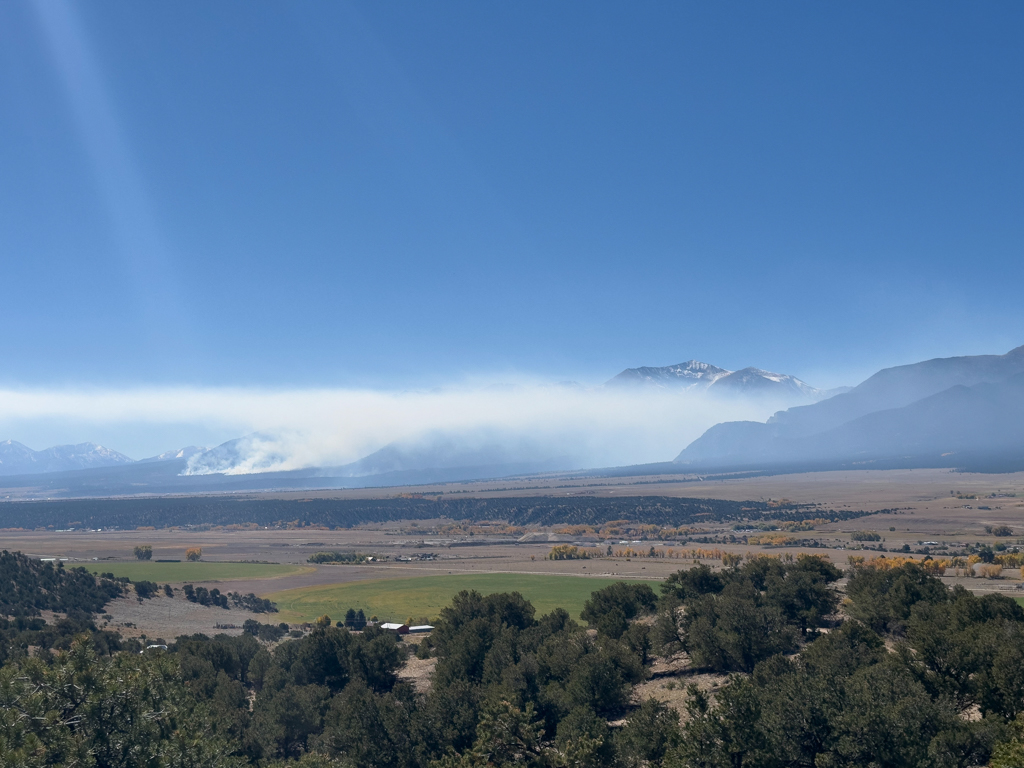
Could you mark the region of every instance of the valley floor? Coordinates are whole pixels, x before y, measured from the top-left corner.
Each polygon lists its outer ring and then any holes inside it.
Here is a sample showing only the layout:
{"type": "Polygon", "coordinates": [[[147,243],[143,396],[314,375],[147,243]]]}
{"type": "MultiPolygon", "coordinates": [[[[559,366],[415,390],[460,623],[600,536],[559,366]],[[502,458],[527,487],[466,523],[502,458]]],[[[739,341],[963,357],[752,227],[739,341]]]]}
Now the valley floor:
{"type": "MultiPolygon", "coordinates": [[[[40,557],[67,558],[67,565],[85,565],[92,570],[169,583],[177,590],[186,582],[255,595],[288,595],[281,617],[294,622],[315,618],[299,608],[306,590],[327,600],[307,600],[311,610],[345,597],[344,585],[371,581],[393,601],[392,579],[411,585],[421,576],[431,585],[449,576],[487,577],[488,589],[503,574],[512,586],[524,577],[565,576],[590,577],[597,589],[611,579],[661,580],[694,560],[665,557],[604,557],[588,560],[548,560],[548,554],[560,536],[548,527],[520,544],[513,535],[456,536],[442,531],[444,522],[419,520],[331,530],[315,528],[257,529],[66,531],[0,530],[0,548],[40,557]],[[357,565],[311,565],[307,561],[314,552],[334,550],[373,553],[386,561],[357,565]],[[203,563],[160,563],[156,560],[182,560],[188,547],[202,547],[203,563]],[[138,543],[153,546],[153,562],[138,562],[131,553],[138,543]]],[[[1024,473],[1000,475],[963,474],[942,470],[866,470],[695,482],[662,477],[552,479],[455,484],[405,489],[386,489],[388,497],[403,492],[457,492],[475,497],[550,495],[649,495],[747,500],[786,499],[836,509],[891,510],[856,519],[817,525],[803,536],[812,537],[821,545],[813,548],[749,546],[743,543],[699,545],[736,554],[821,554],[843,568],[851,555],[875,556],[850,539],[854,531],[878,531],[888,552],[906,545],[915,550],[928,542],[981,545],[1016,544],[1024,534],[1024,473]],[[997,540],[985,530],[1003,524],[1015,531],[1012,536],[997,540]]],[[[237,633],[247,616],[237,609],[206,608],[162,595],[144,602],[123,598],[110,605],[111,625],[126,633],[154,637],[217,631],[217,625],[235,624],[225,632],[237,633]]],[[[1020,572],[1006,568],[999,579],[945,577],[977,592],[996,591],[1020,596],[1020,572]]],[[[642,542],[610,542],[617,550],[628,546],[645,555],[652,545],[660,552],[671,545],[646,540],[642,542]]],[[[557,602],[563,580],[554,578],[546,600],[541,587],[530,597],[542,605],[557,602]]],[[[732,526],[708,526],[705,534],[726,537],[732,526]]],[[[374,587],[353,591],[372,608],[374,587]]],[[[319,496],[353,498],[357,491],[324,492],[319,496]]],[[[433,615],[435,601],[416,614],[433,615]]],[[[362,496],[383,496],[383,490],[367,490],[362,496]]],[[[275,494],[275,498],[300,498],[294,494],[275,494]]],[[[565,598],[569,608],[579,600],[565,598]]]]}

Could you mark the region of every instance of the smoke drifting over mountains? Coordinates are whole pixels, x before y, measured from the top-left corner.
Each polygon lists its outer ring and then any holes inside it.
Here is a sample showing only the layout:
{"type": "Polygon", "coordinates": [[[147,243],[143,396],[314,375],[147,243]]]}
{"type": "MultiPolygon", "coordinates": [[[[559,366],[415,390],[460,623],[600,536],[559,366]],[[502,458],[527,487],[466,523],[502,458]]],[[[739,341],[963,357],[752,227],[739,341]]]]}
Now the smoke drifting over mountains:
{"type": "Polygon", "coordinates": [[[420,461],[465,462],[475,451],[481,461],[567,468],[633,464],[666,460],[718,421],[764,419],[791,402],[762,398],[718,397],[702,392],[521,382],[513,385],[463,386],[427,391],[398,392],[333,389],[286,390],[173,388],[94,391],[0,391],[0,429],[37,449],[33,431],[59,423],[74,437],[104,430],[103,444],[136,458],[158,454],[186,443],[179,437],[191,428],[202,435],[186,442],[213,442],[204,437],[216,432],[233,440],[209,452],[193,456],[186,471],[192,474],[280,471],[319,466],[345,467],[353,474],[367,474],[372,467],[399,465],[417,453],[420,461]],[[127,445],[109,437],[120,429],[133,440],[127,445]],[[363,466],[346,467],[365,459],[363,466]]]}
{"type": "Polygon", "coordinates": [[[698,472],[836,466],[983,466],[999,468],[1024,466],[1024,346],[1004,354],[936,359],[884,369],[852,389],[821,391],[791,376],[750,368],[732,372],[696,361],[668,367],[628,369],[603,386],[535,382],[450,387],[427,391],[199,389],[145,389],[99,392],[0,392],[0,429],[23,438],[36,424],[60,424],[78,445],[58,445],[40,452],[12,439],[0,444],[0,476],[90,470],[118,465],[159,465],[162,474],[186,479],[302,471],[304,477],[365,478],[362,482],[427,482],[424,477],[460,479],[665,462],[675,455],[677,464],[698,472]],[[141,451],[103,437],[106,447],[82,439],[80,433],[104,429],[129,435],[146,432],[151,445],[141,451]],[[191,447],[169,446],[171,435],[189,431],[222,434],[216,441],[191,436],[191,447]],[[151,457],[135,463],[126,454],[132,454],[151,457]],[[201,440],[214,449],[196,448],[201,440]]]}

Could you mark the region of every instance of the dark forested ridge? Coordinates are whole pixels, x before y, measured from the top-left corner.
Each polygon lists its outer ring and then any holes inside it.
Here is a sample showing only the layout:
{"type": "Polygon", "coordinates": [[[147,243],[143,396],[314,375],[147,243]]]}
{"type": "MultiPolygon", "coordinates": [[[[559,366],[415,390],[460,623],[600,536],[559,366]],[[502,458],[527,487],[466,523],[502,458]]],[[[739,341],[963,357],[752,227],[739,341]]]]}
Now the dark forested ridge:
{"type": "Polygon", "coordinates": [[[0,528],[118,528],[252,524],[270,526],[291,523],[345,528],[362,524],[392,521],[446,518],[458,520],[504,520],[514,525],[542,525],[565,524],[597,525],[614,520],[639,520],[645,523],[667,526],[771,520],[798,521],[808,518],[852,519],[874,512],[828,510],[812,505],[780,505],[768,502],[646,496],[609,498],[583,496],[563,497],[454,498],[324,499],[295,500],[206,496],[132,499],[83,499],[0,503],[0,528]]]}
{"type": "MultiPolygon", "coordinates": [[[[279,642],[282,631],[226,636],[181,635],[166,653],[119,645],[116,636],[96,631],[86,618],[45,626],[41,619],[0,619],[0,766],[277,768],[475,768],[515,766],[534,768],[790,768],[794,766],[917,768],[1020,767],[1024,760],[1024,610],[1011,598],[949,589],[916,564],[875,561],[852,566],[845,601],[835,587],[841,572],[826,560],[804,554],[796,558],[759,556],[718,571],[703,566],[676,573],[656,592],[648,585],[619,583],[593,593],[583,613],[590,632],[560,610],[541,617],[521,595],[461,592],[443,612],[432,634],[415,645],[373,626],[356,633],[323,618],[300,637],[279,642]],[[684,690],[683,715],[637,688],[656,674],[684,690]],[[436,659],[427,687],[414,687],[399,675],[414,651],[419,660],[436,659]],[[664,671],[673,653],[675,671],[664,671]]],[[[60,570],[15,556],[6,558],[4,576],[60,570]]]]}
{"type": "MultiPolygon", "coordinates": [[[[102,611],[109,601],[123,594],[124,582],[95,576],[81,568],[66,568],[60,563],[42,562],[17,552],[1,551],[0,556],[0,666],[14,659],[23,658],[34,648],[44,656],[51,649],[69,648],[74,638],[85,638],[96,653],[108,654],[124,647],[117,634],[98,630],[93,622],[93,614],[102,611]],[[39,615],[44,609],[66,615],[52,623],[45,622],[39,615]]],[[[2,745],[0,747],[0,765],[19,765],[15,762],[5,762],[2,745]]]]}
{"type": "Polygon", "coordinates": [[[105,604],[122,593],[122,583],[112,579],[98,578],[81,568],[65,568],[62,563],[44,562],[30,558],[19,552],[9,552],[5,550],[0,553],[0,616],[38,616],[42,609],[65,613],[79,612],[89,614],[101,611],[105,604]]]}

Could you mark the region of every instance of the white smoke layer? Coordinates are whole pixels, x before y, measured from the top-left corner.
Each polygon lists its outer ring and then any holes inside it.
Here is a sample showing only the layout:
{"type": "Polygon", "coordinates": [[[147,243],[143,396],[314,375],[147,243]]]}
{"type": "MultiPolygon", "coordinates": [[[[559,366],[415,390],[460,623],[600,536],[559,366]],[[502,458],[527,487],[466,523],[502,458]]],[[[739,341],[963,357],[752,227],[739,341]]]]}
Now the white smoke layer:
{"type": "Polygon", "coordinates": [[[794,404],[752,399],[718,399],[703,393],[671,391],[649,388],[595,388],[529,383],[505,386],[461,387],[399,392],[345,389],[147,388],[116,390],[0,390],[0,428],[15,425],[30,433],[34,424],[73,426],[79,436],[93,427],[109,436],[106,447],[119,448],[116,436],[147,432],[152,455],[181,445],[156,445],[162,434],[180,436],[192,429],[205,435],[212,431],[244,438],[193,460],[189,471],[198,474],[217,472],[237,474],[350,464],[390,445],[412,448],[445,443],[451,465],[482,451],[487,461],[558,461],[574,468],[612,466],[668,461],[710,426],[725,420],[764,420],[776,410],[794,404]]]}

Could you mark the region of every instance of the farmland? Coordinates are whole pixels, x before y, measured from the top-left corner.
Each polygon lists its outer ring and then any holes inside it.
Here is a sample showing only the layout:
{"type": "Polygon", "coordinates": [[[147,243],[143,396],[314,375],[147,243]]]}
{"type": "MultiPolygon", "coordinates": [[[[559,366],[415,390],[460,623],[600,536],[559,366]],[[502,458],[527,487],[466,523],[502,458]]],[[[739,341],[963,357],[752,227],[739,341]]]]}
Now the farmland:
{"type": "Polygon", "coordinates": [[[557,608],[565,608],[575,620],[592,592],[614,583],[616,579],[561,575],[489,574],[441,575],[324,585],[288,590],[267,595],[278,605],[282,620],[295,622],[313,620],[324,614],[341,619],[348,608],[362,609],[367,616],[377,615],[381,621],[433,620],[460,590],[475,590],[483,594],[518,591],[536,607],[538,617],[557,608]]]}
{"type": "MultiPolygon", "coordinates": [[[[300,622],[326,614],[338,620],[350,606],[383,618],[433,618],[459,589],[519,590],[544,613],[559,605],[576,614],[591,590],[615,580],[641,579],[656,582],[699,561],[721,569],[724,556],[819,554],[846,568],[850,557],[1012,558],[1024,545],[1024,474],[991,476],[933,470],[823,473],[684,483],[662,482],[663,478],[609,478],[596,485],[587,477],[558,496],[539,479],[508,489],[509,481],[450,485],[432,489],[442,503],[423,498],[425,489],[361,491],[372,504],[363,511],[416,513],[417,518],[331,528],[299,522],[265,528],[207,524],[200,527],[29,529],[13,527],[0,531],[0,547],[38,558],[59,558],[94,571],[175,586],[191,583],[270,598],[280,605],[281,620],[300,622]],[[373,563],[311,565],[310,556],[333,551],[373,555],[373,563]],[[513,513],[546,516],[555,510],[578,522],[512,524],[513,513]],[[576,543],[588,551],[589,559],[549,559],[554,547],[576,543]],[[439,503],[451,514],[470,514],[469,519],[422,517],[439,503]],[[476,520],[478,501],[509,518],[476,520]],[[187,549],[202,547],[202,562],[157,562],[184,558],[187,549]],[[625,516],[609,522],[581,517],[586,510],[625,516]],[[152,547],[152,561],[135,560],[135,546],[152,547]],[[729,503],[719,506],[692,500],[718,497],[729,503]],[[601,496],[629,496],[629,501],[604,502],[601,496]],[[736,521],[737,508],[750,520],[736,521]],[[995,535],[1001,526],[1011,534],[995,535]]],[[[137,602],[132,596],[110,605],[112,628],[167,637],[195,631],[240,633],[243,614],[187,604],[179,597],[137,602]]],[[[322,499],[324,514],[359,501],[356,491],[268,494],[246,499],[150,499],[140,508],[156,522],[162,511],[191,510],[197,515],[251,507],[252,514],[275,514],[294,521],[300,508],[310,523],[320,506],[307,499],[322,499]]],[[[942,579],[975,591],[1021,595],[1020,567],[1013,561],[995,578],[968,578],[951,567],[942,579]]],[[[107,508],[95,500],[82,500],[83,507],[60,501],[72,522],[107,508]]],[[[0,511],[17,509],[0,503],[0,511]]]]}
{"type": "Polygon", "coordinates": [[[138,561],[130,562],[91,564],[85,567],[94,573],[111,573],[116,577],[126,577],[133,581],[146,580],[162,583],[198,583],[208,581],[228,581],[248,579],[269,579],[301,573],[314,570],[297,565],[285,564],[223,562],[152,562],[138,561]]]}

